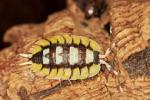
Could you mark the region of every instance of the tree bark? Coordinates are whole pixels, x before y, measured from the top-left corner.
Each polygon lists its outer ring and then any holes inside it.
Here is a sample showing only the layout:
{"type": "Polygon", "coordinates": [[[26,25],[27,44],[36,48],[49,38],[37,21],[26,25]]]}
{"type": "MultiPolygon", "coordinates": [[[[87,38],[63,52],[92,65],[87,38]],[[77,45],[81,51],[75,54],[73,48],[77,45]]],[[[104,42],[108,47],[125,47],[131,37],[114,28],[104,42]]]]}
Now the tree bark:
{"type": "Polygon", "coordinates": [[[150,1],[146,0],[136,0],[132,1],[128,0],[108,0],[108,8],[101,16],[97,18],[93,17],[87,20],[83,12],[76,4],[74,0],[68,0],[68,6],[66,10],[59,12],[49,16],[46,22],[39,24],[30,24],[15,26],[7,31],[4,38],[5,41],[12,43],[10,47],[5,49],[0,52],[0,99],[5,100],[17,100],[42,99],[39,97],[45,97],[41,100],[79,100],[77,99],[86,100],[139,100],[146,100],[150,99],[150,77],[149,79],[150,56],[150,1]],[[103,52],[113,44],[116,46],[112,46],[112,52],[106,59],[114,68],[119,74],[117,76],[105,70],[100,71],[100,73],[92,78],[84,80],[73,81],[72,84],[67,85],[62,83],[62,86],[57,87],[61,88],[47,96],[49,89],[54,87],[61,82],[54,80],[49,80],[42,77],[38,76],[30,71],[29,66],[18,66],[22,62],[27,61],[27,59],[24,59],[18,56],[19,53],[26,53],[36,40],[47,37],[58,35],[67,34],[72,35],[79,35],[88,37],[98,42],[101,47],[103,48],[103,52]],[[110,23],[112,28],[112,34],[105,30],[105,25],[110,23]]]}

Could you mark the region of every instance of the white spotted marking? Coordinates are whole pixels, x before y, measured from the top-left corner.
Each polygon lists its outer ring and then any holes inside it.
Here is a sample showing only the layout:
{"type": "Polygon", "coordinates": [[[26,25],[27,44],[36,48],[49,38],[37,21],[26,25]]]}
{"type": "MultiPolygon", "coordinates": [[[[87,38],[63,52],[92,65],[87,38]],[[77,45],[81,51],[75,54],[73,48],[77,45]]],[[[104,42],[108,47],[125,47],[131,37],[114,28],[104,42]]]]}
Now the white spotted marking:
{"type": "Polygon", "coordinates": [[[89,15],[92,15],[94,12],[94,8],[92,7],[91,6],[88,10],[89,15]]]}
{"type": "Polygon", "coordinates": [[[88,49],[86,49],[86,64],[90,63],[94,61],[94,56],[93,51],[92,51],[88,49]]]}
{"type": "Polygon", "coordinates": [[[61,64],[63,62],[63,58],[61,54],[63,53],[63,48],[61,46],[57,46],[56,49],[56,64],[61,64]]]}
{"type": "Polygon", "coordinates": [[[74,64],[78,63],[78,48],[72,47],[70,47],[70,51],[69,56],[70,57],[69,60],[70,65],[74,65],[74,64]]]}
{"type": "Polygon", "coordinates": [[[43,50],[43,64],[49,64],[49,54],[50,50],[51,49],[47,48],[43,50]]]}

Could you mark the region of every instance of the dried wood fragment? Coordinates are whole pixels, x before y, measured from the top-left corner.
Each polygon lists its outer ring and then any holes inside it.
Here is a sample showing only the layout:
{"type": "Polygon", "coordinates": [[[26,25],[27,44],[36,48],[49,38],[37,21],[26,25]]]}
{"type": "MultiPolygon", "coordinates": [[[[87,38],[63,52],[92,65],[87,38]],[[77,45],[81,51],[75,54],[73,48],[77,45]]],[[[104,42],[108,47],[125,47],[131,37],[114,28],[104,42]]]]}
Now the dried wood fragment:
{"type": "Polygon", "coordinates": [[[46,22],[38,25],[28,25],[16,26],[6,32],[5,40],[12,43],[11,47],[7,48],[0,52],[0,75],[3,77],[0,77],[0,91],[5,91],[0,93],[0,99],[8,100],[17,100],[38,99],[41,97],[45,97],[41,100],[76,100],[80,99],[87,100],[120,100],[124,99],[133,100],[150,99],[150,81],[149,77],[145,77],[143,73],[149,73],[150,58],[149,55],[149,18],[149,8],[150,2],[145,0],[144,2],[137,0],[133,1],[127,0],[109,0],[110,17],[108,13],[104,13],[101,17],[97,18],[92,18],[88,20],[84,20],[84,14],[77,6],[73,0],[68,0],[68,8],[65,10],[54,14],[49,16],[46,22]],[[112,43],[116,44],[116,48],[113,48],[114,54],[110,55],[106,60],[110,60],[109,61],[119,73],[117,77],[106,71],[102,71],[94,77],[86,80],[80,81],[81,80],[72,82],[72,85],[67,85],[58,90],[50,95],[46,95],[49,93],[49,89],[55,86],[61,82],[53,80],[48,80],[43,77],[40,77],[31,72],[29,69],[30,66],[26,66],[22,67],[18,64],[28,60],[19,57],[18,54],[27,52],[28,48],[37,40],[44,37],[56,35],[60,35],[65,33],[73,35],[82,35],[91,38],[99,43],[103,47],[104,51],[110,46],[112,37],[104,30],[104,26],[110,21],[109,17],[111,20],[113,39],[112,43]],[[131,78],[135,75],[138,75],[138,77],[131,78]],[[139,61],[139,63],[135,62],[139,61]],[[137,70],[140,69],[140,71],[137,70]]]}

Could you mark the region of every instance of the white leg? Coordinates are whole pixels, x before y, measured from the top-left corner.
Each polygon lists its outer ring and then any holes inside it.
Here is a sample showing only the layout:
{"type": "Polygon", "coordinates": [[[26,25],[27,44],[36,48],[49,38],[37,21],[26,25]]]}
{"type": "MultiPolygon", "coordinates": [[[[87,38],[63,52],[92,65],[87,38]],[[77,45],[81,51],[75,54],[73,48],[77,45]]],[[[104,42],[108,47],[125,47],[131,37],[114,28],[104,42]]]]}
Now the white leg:
{"type": "Polygon", "coordinates": [[[116,47],[116,44],[114,43],[110,46],[112,47],[107,49],[104,55],[101,55],[100,53],[99,58],[106,58],[111,52],[111,48],[112,48],[116,47]]]}
{"type": "Polygon", "coordinates": [[[119,72],[117,72],[114,70],[113,70],[112,66],[108,64],[108,63],[103,60],[100,60],[100,64],[104,64],[108,70],[113,72],[117,77],[118,73],[119,72]]]}
{"type": "Polygon", "coordinates": [[[31,61],[27,61],[29,62],[24,62],[19,64],[20,66],[29,65],[30,65],[34,62],[31,61]]]}
{"type": "Polygon", "coordinates": [[[19,54],[19,56],[26,58],[32,58],[33,55],[31,54],[19,54]]]}
{"type": "Polygon", "coordinates": [[[61,80],[62,79],[58,78],[60,84],[60,88],[62,85],[61,80]]]}
{"type": "Polygon", "coordinates": [[[70,79],[68,79],[69,82],[72,87],[72,83],[70,79]]]}
{"type": "Polygon", "coordinates": [[[111,49],[109,48],[108,48],[105,53],[106,54],[102,55],[100,53],[99,58],[105,58],[111,53],[111,49]]]}

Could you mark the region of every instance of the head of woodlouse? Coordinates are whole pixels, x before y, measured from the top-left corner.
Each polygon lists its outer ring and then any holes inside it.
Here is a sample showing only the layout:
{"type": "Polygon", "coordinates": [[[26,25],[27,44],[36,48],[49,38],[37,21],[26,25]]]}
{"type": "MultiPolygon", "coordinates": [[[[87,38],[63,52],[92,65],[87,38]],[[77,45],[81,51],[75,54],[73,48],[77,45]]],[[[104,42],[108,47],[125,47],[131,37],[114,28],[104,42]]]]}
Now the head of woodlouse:
{"type": "Polygon", "coordinates": [[[22,63],[22,65],[31,64],[31,68],[32,72],[38,73],[39,75],[47,77],[49,79],[55,79],[70,80],[85,79],[89,77],[95,76],[100,70],[100,65],[101,63],[106,65],[107,69],[111,70],[111,66],[108,64],[103,60],[100,58],[102,58],[106,55],[102,55],[102,49],[100,45],[95,41],[86,37],[82,36],[78,36],[74,35],[70,36],[68,35],[65,35],[61,36],[54,36],[50,38],[42,39],[39,40],[35,42],[35,44],[30,48],[28,52],[30,54],[21,54],[21,56],[26,57],[28,57],[30,61],[28,62],[22,63]]]}

